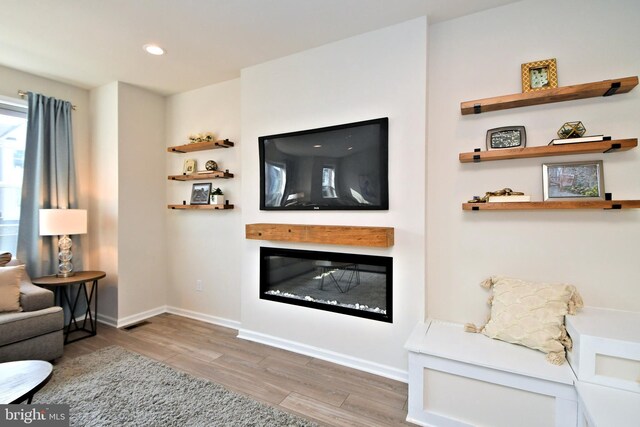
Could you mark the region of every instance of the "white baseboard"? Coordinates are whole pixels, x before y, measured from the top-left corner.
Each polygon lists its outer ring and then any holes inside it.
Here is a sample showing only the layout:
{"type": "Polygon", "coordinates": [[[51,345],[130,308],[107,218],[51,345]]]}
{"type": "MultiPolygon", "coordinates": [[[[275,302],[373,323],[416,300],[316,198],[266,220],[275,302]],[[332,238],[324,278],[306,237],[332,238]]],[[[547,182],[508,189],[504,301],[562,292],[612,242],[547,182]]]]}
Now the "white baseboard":
{"type": "Polygon", "coordinates": [[[241,323],[237,321],[210,315],[193,311],[170,306],[166,306],[166,310],[165,312],[193,319],[202,321],[208,323],[217,325],[237,330],[240,329],[241,323]]]}
{"type": "Polygon", "coordinates": [[[167,310],[167,306],[161,306],[146,311],[118,319],[117,326],[119,328],[125,327],[142,321],[160,314],[164,314],[167,310]]]}
{"type": "Polygon", "coordinates": [[[406,383],[408,382],[408,372],[395,368],[327,350],[320,348],[283,339],[269,335],[244,329],[239,329],[238,338],[244,339],[260,343],[316,358],[370,373],[406,383]]]}
{"type": "Polygon", "coordinates": [[[112,327],[117,327],[117,320],[118,319],[98,313],[97,312],[96,317],[97,322],[105,324],[112,327]]]}

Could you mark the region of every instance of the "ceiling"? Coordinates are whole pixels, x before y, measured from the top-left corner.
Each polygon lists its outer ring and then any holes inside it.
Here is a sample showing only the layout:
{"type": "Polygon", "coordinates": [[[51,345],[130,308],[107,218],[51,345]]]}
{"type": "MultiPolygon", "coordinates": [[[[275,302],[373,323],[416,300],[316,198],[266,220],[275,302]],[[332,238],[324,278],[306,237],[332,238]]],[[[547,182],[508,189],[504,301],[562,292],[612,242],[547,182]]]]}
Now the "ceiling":
{"type": "Polygon", "coordinates": [[[517,1],[513,0],[55,0],[2,0],[2,10],[0,14],[0,64],[6,66],[89,89],[115,81],[123,81],[166,95],[190,90],[238,77],[241,69],[246,67],[425,15],[434,23],[517,1]],[[147,54],[141,49],[145,43],[156,43],[166,50],[165,56],[155,57],[147,54]]]}

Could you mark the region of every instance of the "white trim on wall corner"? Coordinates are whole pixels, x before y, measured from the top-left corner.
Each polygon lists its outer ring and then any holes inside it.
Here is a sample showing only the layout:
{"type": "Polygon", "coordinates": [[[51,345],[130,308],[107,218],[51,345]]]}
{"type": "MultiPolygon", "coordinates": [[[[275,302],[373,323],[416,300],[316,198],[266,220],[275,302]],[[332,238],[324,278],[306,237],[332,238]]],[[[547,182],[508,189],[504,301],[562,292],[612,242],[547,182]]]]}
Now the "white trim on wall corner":
{"type": "Polygon", "coordinates": [[[117,328],[125,327],[142,321],[154,316],[167,312],[167,306],[161,306],[153,309],[125,317],[117,319],[117,328]]]}
{"type": "Polygon", "coordinates": [[[96,318],[97,322],[113,327],[117,327],[117,319],[115,319],[115,318],[97,313],[96,318]]]}
{"type": "Polygon", "coordinates": [[[228,319],[205,314],[193,311],[170,306],[166,306],[166,312],[172,314],[178,315],[189,318],[202,321],[208,323],[225,327],[237,330],[239,330],[241,325],[240,321],[236,321],[228,319]]]}
{"type": "Polygon", "coordinates": [[[244,329],[239,329],[238,338],[260,343],[316,358],[388,378],[406,383],[408,382],[408,372],[392,367],[372,362],[335,352],[283,339],[269,335],[244,329]]]}
{"type": "Polygon", "coordinates": [[[170,306],[162,306],[123,318],[116,319],[112,317],[98,314],[97,318],[98,322],[114,327],[119,328],[125,327],[164,313],[169,313],[225,327],[237,330],[240,328],[240,322],[192,311],[170,306]]]}

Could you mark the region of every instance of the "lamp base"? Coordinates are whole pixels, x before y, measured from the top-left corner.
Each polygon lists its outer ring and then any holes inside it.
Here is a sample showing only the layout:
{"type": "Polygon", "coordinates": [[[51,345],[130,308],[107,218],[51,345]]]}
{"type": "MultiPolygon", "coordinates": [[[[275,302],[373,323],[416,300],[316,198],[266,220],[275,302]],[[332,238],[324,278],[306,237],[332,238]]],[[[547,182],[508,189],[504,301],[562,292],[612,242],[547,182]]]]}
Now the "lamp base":
{"type": "Polygon", "coordinates": [[[73,271],[65,273],[58,273],[57,272],[56,277],[62,278],[66,278],[71,277],[75,275],[75,272],[73,271]]]}
{"type": "Polygon", "coordinates": [[[66,278],[74,275],[74,270],[72,262],[72,251],[71,253],[72,243],[71,239],[68,235],[64,235],[58,242],[59,252],[58,257],[59,261],[58,270],[56,277],[66,278]]]}

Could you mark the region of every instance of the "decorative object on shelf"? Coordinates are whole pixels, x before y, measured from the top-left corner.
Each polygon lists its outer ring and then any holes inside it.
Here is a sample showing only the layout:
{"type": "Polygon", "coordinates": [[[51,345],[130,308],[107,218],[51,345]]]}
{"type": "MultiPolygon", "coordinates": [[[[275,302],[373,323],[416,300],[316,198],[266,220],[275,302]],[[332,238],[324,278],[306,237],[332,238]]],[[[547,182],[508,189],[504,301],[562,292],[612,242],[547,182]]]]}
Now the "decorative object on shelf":
{"type": "Polygon", "coordinates": [[[206,133],[193,134],[189,135],[189,143],[205,142],[209,142],[214,140],[214,134],[210,132],[206,132],[206,133]]]}
{"type": "Polygon", "coordinates": [[[558,87],[558,80],[556,58],[526,63],[521,66],[522,74],[522,89],[523,93],[549,89],[558,87]]]}
{"type": "Polygon", "coordinates": [[[208,171],[217,171],[218,169],[218,163],[213,160],[208,160],[205,165],[205,169],[208,171]]]}
{"type": "Polygon", "coordinates": [[[531,202],[531,195],[516,195],[510,194],[512,195],[494,196],[489,196],[488,201],[489,203],[522,202],[531,202]]]}
{"type": "Polygon", "coordinates": [[[70,235],[87,233],[87,211],[82,209],[39,209],[39,230],[41,236],[63,236],[58,240],[59,253],[58,257],[59,261],[57,277],[70,277],[75,275],[72,262],[72,243],[70,235]]]}
{"type": "Polygon", "coordinates": [[[554,139],[547,145],[559,145],[568,144],[583,143],[592,142],[611,141],[611,136],[597,135],[590,135],[592,136],[564,138],[554,139]]]}
{"type": "Polygon", "coordinates": [[[577,162],[555,163],[543,164],[543,197],[545,201],[554,200],[605,200],[603,168],[603,161],[579,161],[577,162]]]}
{"type": "Polygon", "coordinates": [[[586,133],[586,129],[581,121],[576,121],[572,122],[567,122],[563,124],[561,128],[557,131],[557,135],[562,139],[577,138],[581,137],[586,133]]]}
{"type": "Polygon", "coordinates": [[[193,174],[196,170],[196,160],[194,159],[188,159],[184,161],[183,168],[183,174],[187,174],[188,175],[193,174]]]}
{"type": "Polygon", "coordinates": [[[494,128],[488,130],[486,136],[486,144],[487,150],[518,148],[526,147],[526,134],[524,126],[507,126],[505,127],[494,128]]]}
{"type": "Polygon", "coordinates": [[[500,276],[493,276],[482,282],[481,287],[491,289],[493,294],[490,300],[491,314],[487,324],[481,327],[469,323],[465,325],[465,332],[481,333],[491,338],[525,346],[547,353],[546,360],[555,365],[562,365],[565,361],[565,350],[571,348],[572,342],[564,326],[564,315],[574,315],[579,308],[583,307],[583,300],[574,285],[564,284],[535,283],[519,279],[500,276]]]}
{"type": "Polygon", "coordinates": [[[220,188],[216,188],[211,191],[211,200],[212,204],[217,205],[224,205],[225,201],[224,199],[224,195],[221,189],[220,188]]]}
{"type": "Polygon", "coordinates": [[[212,183],[193,183],[190,204],[193,205],[204,205],[209,204],[210,199],[209,195],[211,191],[212,183]]]}
{"type": "Polygon", "coordinates": [[[475,195],[473,199],[468,201],[468,203],[486,203],[491,196],[522,196],[525,194],[521,192],[516,192],[509,188],[503,188],[502,190],[498,190],[491,192],[486,192],[484,197],[480,198],[481,197],[475,195]]]}

